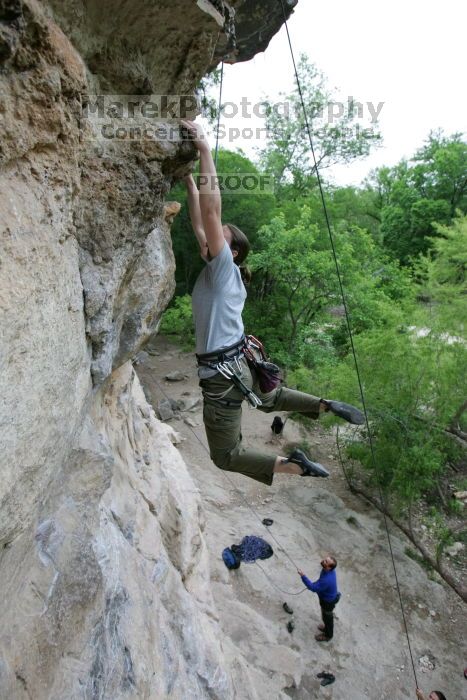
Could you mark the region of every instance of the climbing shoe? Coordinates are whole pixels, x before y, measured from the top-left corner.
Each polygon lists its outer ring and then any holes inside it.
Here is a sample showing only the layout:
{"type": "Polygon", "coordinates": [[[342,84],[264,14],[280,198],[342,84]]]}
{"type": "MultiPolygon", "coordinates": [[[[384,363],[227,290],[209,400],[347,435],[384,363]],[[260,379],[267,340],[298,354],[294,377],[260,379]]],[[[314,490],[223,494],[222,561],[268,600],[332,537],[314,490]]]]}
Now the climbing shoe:
{"type": "Polygon", "coordinates": [[[290,606],[288,606],[287,602],[284,602],[282,608],[283,606],[284,611],[289,614],[293,614],[293,609],[290,608],[290,606]]]}
{"type": "Polygon", "coordinates": [[[300,449],[296,449],[282,462],[290,462],[299,465],[302,469],[302,476],[325,477],[329,477],[329,472],[321,464],[310,461],[304,453],[300,449]]]}
{"type": "Polygon", "coordinates": [[[365,417],[362,411],[352,405],[338,401],[321,399],[320,402],[326,406],[326,412],[331,411],[334,415],[343,419],[352,424],[361,425],[365,423],[365,417]]]}

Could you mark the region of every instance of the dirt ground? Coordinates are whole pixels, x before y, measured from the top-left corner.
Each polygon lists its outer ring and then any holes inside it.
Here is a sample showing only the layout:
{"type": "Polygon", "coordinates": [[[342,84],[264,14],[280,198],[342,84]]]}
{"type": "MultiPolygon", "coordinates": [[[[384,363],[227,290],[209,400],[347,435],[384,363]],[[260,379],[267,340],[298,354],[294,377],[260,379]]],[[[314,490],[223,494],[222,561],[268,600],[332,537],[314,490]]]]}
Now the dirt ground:
{"type": "MultiPolygon", "coordinates": [[[[271,488],[238,475],[222,472],[209,460],[202,418],[202,404],[193,354],[183,352],[160,336],[138,357],[136,368],[147,397],[155,408],[167,397],[195,405],[170,419],[171,425],[184,437],[179,448],[200,492],[206,516],[205,535],[211,555],[211,582],[223,632],[224,651],[232,669],[238,668],[237,697],[263,700],[320,698],[340,700],[401,700],[415,697],[415,683],[383,520],[379,512],[349,492],[336,458],[335,438],[314,422],[307,428],[288,419],[282,438],[273,437],[270,427],[272,416],[243,406],[243,434],[245,443],[275,454],[284,454],[289,444],[305,441],[311,446],[310,457],[328,466],[332,476],[326,480],[277,475],[271,488]],[[338,583],[342,598],[336,609],[335,634],[332,642],[319,644],[314,639],[320,618],[317,596],[304,589],[295,567],[299,566],[314,580],[319,576],[321,557],[329,551],[338,558],[338,583]],[[221,559],[222,548],[241,541],[245,535],[261,535],[272,545],[275,555],[257,565],[243,563],[238,571],[228,572],[221,559]],[[322,688],[315,674],[324,670],[334,672],[336,683],[322,688]],[[169,382],[164,376],[178,369],[184,376],[183,381],[169,382]],[[290,617],[281,606],[285,601],[294,611],[290,617]],[[260,521],[271,517],[274,522],[268,529],[260,521]],[[292,618],[295,626],[291,634],[285,626],[292,618]],[[246,688],[244,682],[245,674],[251,680],[246,688]]],[[[423,568],[404,553],[409,543],[401,532],[391,525],[391,537],[418,683],[426,693],[433,689],[443,690],[448,700],[467,698],[467,684],[462,671],[467,664],[464,604],[444,582],[430,580],[423,568]]]]}

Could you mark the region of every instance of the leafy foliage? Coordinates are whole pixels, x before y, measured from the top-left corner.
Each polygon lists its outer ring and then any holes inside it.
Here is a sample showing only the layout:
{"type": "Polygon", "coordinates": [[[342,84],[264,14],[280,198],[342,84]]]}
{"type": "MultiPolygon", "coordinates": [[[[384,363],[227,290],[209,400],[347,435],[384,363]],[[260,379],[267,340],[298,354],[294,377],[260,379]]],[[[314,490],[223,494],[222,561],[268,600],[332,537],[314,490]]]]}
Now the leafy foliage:
{"type": "MultiPolygon", "coordinates": [[[[340,288],[327,231],[313,222],[314,216],[310,209],[303,207],[300,219],[294,227],[287,227],[284,216],[279,216],[261,229],[257,252],[251,256],[250,264],[255,273],[252,304],[254,309],[248,308],[247,318],[275,351],[284,365],[289,366],[310,357],[307,347],[310,338],[316,335],[321,325],[334,319],[329,335],[334,339],[334,350],[348,351],[346,323],[335,319],[335,313],[341,314],[340,288]]],[[[366,231],[356,226],[341,225],[334,233],[334,242],[353,327],[356,333],[375,326],[381,326],[398,316],[398,310],[393,303],[394,299],[403,299],[406,304],[411,295],[409,278],[395,262],[387,260],[366,231]]]]}
{"type": "Polygon", "coordinates": [[[381,233],[384,246],[404,264],[408,263],[420,254],[426,254],[439,230],[435,224],[449,225],[458,208],[461,212],[467,212],[467,146],[459,133],[447,138],[440,132],[432,132],[424,146],[418,150],[410,162],[403,161],[393,168],[382,168],[376,172],[371,183],[379,201],[381,216],[381,233]]]}
{"type": "MultiPolygon", "coordinates": [[[[348,455],[362,463],[372,483],[379,483],[384,493],[392,495],[401,506],[411,503],[432,487],[443,471],[448,460],[455,459],[458,448],[444,428],[449,424],[455,409],[464,399],[462,379],[467,358],[467,349],[462,343],[445,347],[438,336],[417,337],[415,332],[402,332],[393,327],[361,334],[355,339],[360,371],[370,420],[375,458],[374,463],[365,431],[358,431],[348,446],[348,455]]],[[[321,365],[308,372],[295,372],[292,378],[301,390],[311,390],[318,395],[336,395],[350,401],[361,403],[352,360],[348,357],[337,366],[321,365]]]]}
{"type": "Polygon", "coordinates": [[[465,335],[467,324],[467,216],[458,216],[450,227],[436,225],[438,237],[433,240],[430,252],[420,259],[417,271],[421,278],[421,293],[430,301],[429,312],[431,325],[435,315],[436,327],[465,335]]]}
{"type": "Polygon", "coordinates": [[[173,302],[165,312],[162,318],[159,330],[163,335],[172,336],[180,343],[183,348],[189,350],[193,349],[195,345],[194,325],[192,311],[191,296],[187,295],[176,297],[173,302]]]}

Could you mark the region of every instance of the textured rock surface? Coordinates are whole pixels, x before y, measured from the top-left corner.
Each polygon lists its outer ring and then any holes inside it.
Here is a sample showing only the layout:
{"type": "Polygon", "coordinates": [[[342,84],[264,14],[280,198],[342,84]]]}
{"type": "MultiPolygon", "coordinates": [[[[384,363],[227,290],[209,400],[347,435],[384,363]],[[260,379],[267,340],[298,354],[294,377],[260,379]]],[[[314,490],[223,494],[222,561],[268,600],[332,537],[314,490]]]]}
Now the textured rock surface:
{"type": "Polygon", "coordinates": [[[113,373],[111,381],[94,396],[93,406],[66,461],[56,473],[37,507],[35,522],[2,551],[0,571],[1,603],[0,697],[13,699],[33,697],[37,700],[61,700],[65,698],[173,698],[202,697],[224,698],[231,696],[230,680],[226,671],[216,612],[213,606],[206,549],[203,537],[204,522],[198,494],[177,449],[172,445],[173,429],[157,421],[147,403],[130,363],[113,373]]]}
{"type": "MultiPolygon", "coordinates": [[[[217,42],[243,41],[240,20],[248,0],[231,3],[193,0],[0,0],[0,591],[0,698],[146,698],[233,697],[231,667],[218,640],[216,613],[212,604],[198,495],[169,437],[170,429],[159,425],[147,406],[127,360],[135,357],[156,328],[174,287],[170,224],[179,207],[167,199],[171,187],[196,154],[176,128],[171,141],[155,137],[122,142],[97,136],[82,112],[95,94],[192,94],[200,78],[214,63],[217,42]],[[231,12],[238,11],[238,28],[231,12]]],[[[256,19],[269,37],[281,26],[271,0],[256,19]]],[[[255,50],[249,27],[248,50],[255,50]]]]}
{"type": "Polygon", "coordinates": [[[288,19],[294,8],[299,0],[276,0],[268,4],[268,10],[266,14],[264,0],[242,0],[232,3],[235,9],[234,22],[235,35],[234,41],[227,35],[221,36],[215,50],[216,61],[224,59],[229,63],[249,60],[260,51],[264,51],[277,30],[284,23],[284,12],[288,19]]]}

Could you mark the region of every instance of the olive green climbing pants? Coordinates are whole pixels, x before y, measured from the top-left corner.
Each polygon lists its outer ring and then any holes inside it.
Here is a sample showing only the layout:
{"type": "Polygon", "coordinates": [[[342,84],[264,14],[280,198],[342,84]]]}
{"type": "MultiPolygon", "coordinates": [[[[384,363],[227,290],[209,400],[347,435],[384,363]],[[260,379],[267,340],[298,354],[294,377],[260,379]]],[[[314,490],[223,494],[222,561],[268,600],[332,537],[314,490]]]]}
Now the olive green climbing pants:
{"type": "MultiPolygon", "coordinates": [[[[261,482],[270,485],[273,480],[273,470],[277,456],[242,447],[241,419],[243,394],[234,386],[230,380],[218,373],[210,379],[200,379],[204,400],[203,417],[211,458],[218,467],[224,470],[237,472],[261,482]],[[227,406],[214,399],[211,395],[225,395],[220,401],[231,401],[238,404],[227,406]]],[[[251,370],[243,357],[239,362],[241,369],[240,377],[243,383],[254,392],[263,401],[258,410],[268,413],[275,411],[294,411],[314,419],[319,417],[319,398],[305,393],[289,389],[281,386],[266,394],[261,393],[254,370],[251,370]]]]}

